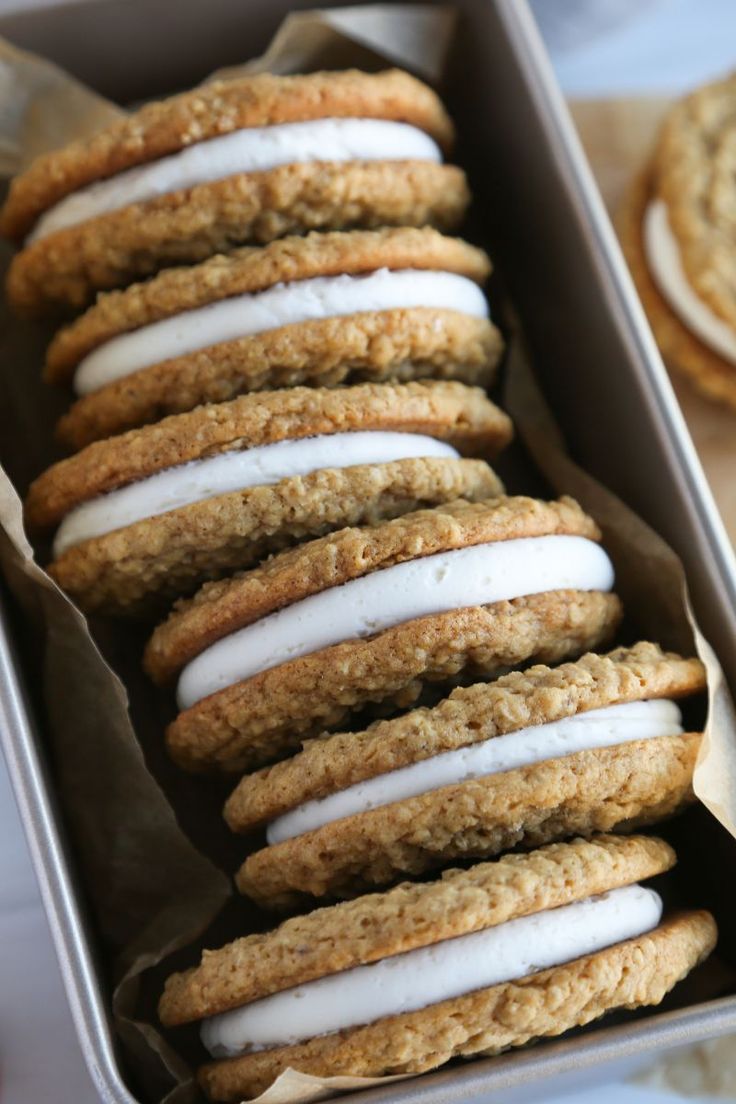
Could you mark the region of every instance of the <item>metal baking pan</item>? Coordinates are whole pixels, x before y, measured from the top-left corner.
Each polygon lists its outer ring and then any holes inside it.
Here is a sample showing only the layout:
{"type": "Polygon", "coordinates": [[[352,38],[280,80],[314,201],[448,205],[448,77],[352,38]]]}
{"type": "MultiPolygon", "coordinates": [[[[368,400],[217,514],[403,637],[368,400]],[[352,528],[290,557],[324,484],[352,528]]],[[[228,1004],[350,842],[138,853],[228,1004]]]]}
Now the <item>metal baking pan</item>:
{"type": "MultiPolygon", "coordinates": [[[[462,135],[458,158],[471,172],[478,215],[477,239],[487,243],[518,308],[539,376],[575,458],[632,506],[666,538],[685,562],[698,621],[718,654],[731,687],[736,690],[736,563],[529,11],[523,0],[454,0],[460,16],[446,95],[462,135]]],[[[123,103],[196,82],[213,69],[261,51],[288,9],[314,6],[306,0],[207,0],[91,0],[0,18],[0,33],[20,46],[48,56],[107,95],[123,103]]],[[[106,1006],[105,985],[95,955],[51,783],[45,772],[39,731],[26,688],[35,684],[31,663],[22,666],[12,645],[10,625],[0,609],[0,728],[12,779],[46,907],[81,1048],[102,1101],[135,1104],[119,1064],[106,1006]]],[[[479,1098],[508,1102],[539,1099],[573,1084],[609,1076],[648,1054],[736,1030],[736,997],[729,997],[597,1030],[494,1059],[482,1060],[352,1096],[354,1100],[434,1104],[479,1098]]]]}

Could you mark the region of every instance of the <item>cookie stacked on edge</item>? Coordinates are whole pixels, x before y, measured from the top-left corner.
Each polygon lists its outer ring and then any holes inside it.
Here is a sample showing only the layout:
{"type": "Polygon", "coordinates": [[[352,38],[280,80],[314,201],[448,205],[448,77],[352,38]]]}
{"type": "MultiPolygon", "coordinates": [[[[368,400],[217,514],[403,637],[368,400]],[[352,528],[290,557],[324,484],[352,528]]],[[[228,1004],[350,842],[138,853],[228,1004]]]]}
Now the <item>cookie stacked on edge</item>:
{"type": "Polygon", "coordinates": [[[602,836],[590,841],[576,840],[460,870],[447,870],[438,882],[400,885],[385,893],[363,897],[290,920],[270,933],[247,936],[217,951],[206,952],[199,966],[170,978],[160,1003],[160,1016],[167,1026],[203,1019],[202,1037],[214,1059],[200,1069],[199,1082],[213,1101],[238,1101],[262,1093],[287,1067],[320,1077],[420,1073],[458,1057],[490,1055],[588,1023],[613,1009],[658,1004],[668,991],[711,952],[717,936],[711,914],[699,910],[664,916],[660,894],[637,883],[668,870],[676,859],[669,845],[655,838],[602,836]]]}
{"type": "Polygon", "coordinates": [[[705,688],[700,663],[664,653],[655,645],[641,643],[603,655],[589,654],[558,667],[538,666],[458,689],[439,704],[375,723],[364,731],[312,741],[295,757],[245,777],[229,798],[224,812],[231,829],[243,833],[267,826],[266,847],[248,856],[236,879],[240,890],[267,906],[281,906],[300,894],[340,896],[457,861],[496,855],[521,843],[528,847],[571,836],[653,823],[681,809],[692,800],[691,779],[701,733],[685,732],[676,700],[705,688]]]}
{"type": "Polygon", "coordinates": [[[682,372],[706,396],[736,408],[736,302],[733,271],[732,156],[736,102],[736,73],[702,87],[679,100],[666,115],[650,162],[629,190],[618,217],[621,242],[638,291],[662,355],[668,365],[682,372]]]}
{"type": "Polygon", "coordinates": [[[428,378],[455,379],[471,384],[489,385],[502,348],[501,336],[488,317],[488,307],[481,288],[491,269],[484,251],[428,228],[401,227],[369,231],[317,233],[281,239],[261,248],[244,247],[196,266],[165,270],[148,282],[99,297],[95,306],[57,334],[48,351],[46,377],[50,383],[71,384],[79,398],[59,426],[60,439],[76,450],[95,440],[209,403],[229,400],[241,393],[299,385],[328,386],[358,382],[428,378]]]}
{"type": "Polygon", "coordinates": [[[54,539],[48,572],[86,612],[161,619],[143,660],[154,682],[175,687],[180,711],[165,735],[170,754],[183,769],[234,775],[224,818],[253,844],[236,878],[238,889],[265,908],[282,910],[352,896],[205,954],[199,966],[169,979],[159,1009],[165,1026],[203,1020],[202,1040],[211,1057],[198,1076],[213,1101],[259,1094],[287,1066],[320,1076],[423,1072],[458,1056],[490,1054],[588,1022],[614,1008],[653,1004],[711,951],[715,925],[702,911],[663,918],[660,895],[636,883],[669,870],[676,857],[661,839],[607,834],[657,822],[689,804],[700,732],[688,730],[677,700],[704,690],[702,665],[644,642],[603,654],[622,620],[611,566],[595,522],[569,497],[549,502],[507,494],[488,463],[511,441],[512,423],[485,395],[504,348],[481,289],[491,266],[484,252],[443,232],[458,227],[470,197],[462,170],[442,162],[452,145],[453,127],[436,94],[405,72],[243,77],[152,104],[93,138],[41,158],[13,184],[0,225],[21,247],[8,276],[8,296],[20,312],[89,307],[58,333],[47,352],[46,379],[75,391],[57,435],[74,454],[43,473],[29,489],[28,526],[54,539]]]}
{"type": "Polygon", "coordinates": [[[47,470],[30,488],[25,510],[30,527],[39,530],[56,528],[50,573],[84,610],[124,614],[160,610],[162,602],[192,592],[199,583],[252,564],[277,548],[345,526],[398,515],[418,507],[464,497],[471,500],[497,495],[503,488],[485,461],[460,456],[497,453],[511,437],[510,420],[478,389],[454,382],[422,381],[403,384],[366,384],[334,389],[298,388],[245,395],[228,403],[212,404],[94,444],[47,470]]]}
{"type": "Polygon", "coordinates": [[[469,196],[463,171],[442,162],[453,141],[453,126],[437,96],[425,85],[400,70],[371,74],[355,71],[314,73],[290,77],[265,74],[214,83],[148,106],[91,137],[37,158],[13,183],[0,219],[0,232],[22,246],[11,267],[7,287],[9,299],[16,308],[35,314],[57,303],[78,308],[89,302],[97,290],[121,286],[166,266],[196,262],[245,242],[266,242],[293,232],[399,225],[454,227],[461,221],[469,196]]]}
{"type": "Polygon", "coordinates": [[[535,658],[553,661],[579,654],[611,636],[620,618],[620,602],[610,591],[614,575],[596,526],[571,499],[548,503],[522,497],[502,497],[479,503],[460,501],[357,530],[347,529],[273,557],[259,568],[203,590],[193,603],[178,607],[152,640],[146,658],[153,675],[179,674],[177,696],[182,710],[166,735],[174,759],[191,769],[243,770],[284,757],[298,749],[302,741],[342,724],[371,705],[407,707],[415,702],[425,688],[452,685],[455,680],[494,675],[535,658]]]}

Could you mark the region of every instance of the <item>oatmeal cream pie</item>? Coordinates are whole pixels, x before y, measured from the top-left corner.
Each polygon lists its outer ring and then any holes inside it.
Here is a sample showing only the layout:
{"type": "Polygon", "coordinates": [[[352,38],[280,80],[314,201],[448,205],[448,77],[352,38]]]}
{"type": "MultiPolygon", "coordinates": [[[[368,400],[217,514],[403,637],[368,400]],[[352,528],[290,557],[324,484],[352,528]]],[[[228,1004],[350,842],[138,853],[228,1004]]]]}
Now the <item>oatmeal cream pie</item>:
{"type": "Polygon", "coordinates": [[[495,455],[511,438],[511,421],[480,390],[455,382],[413,382],[405,384],[366,384],[332,390],[303,388],[246,395],[230,402],[203,407],[92,445],[47,470],[31,486],[26,503],[27,523],[37,530],[57,526],[49,574],[87,611],[137,615],[160,607],[162,601],[194,591],[202,582],[254,562],[272,550],[352,524],[375,521],[463,496],[477,500],[501,493],[502,486],[484,460],[461,459],[461,455],[495,455]]]}
{"type": "Polygon", "coordinates": [[[181,712],[166,732],[173,759],[188,769],[248,770],[292,753],[304,739],[344,723],[352,712],[381,703],[383,709],[414,705],[425,684],[464,681],[536,659],[552,662],[582,653],[609,637],[619,621],[620,604],[611,593],[613,570],[594,522],[570,499],[548,502],[511,496],[474,504],[463,500],[359,529],[347,529],[287,551],[250,571],[204,588],[192,601],[181,604],[151,639],[145,658],[146,668],[160,682],[178,675],[177,699],[181,712]]]}
{"type": "Polygon", "coordinates": [[[434,91],[399,69],[370,74],[352,70],[291,76],[259,74],[213,83],[147,106],[98,133],[40,157],[13,182],[0,218],[0,232],[22,245],[8,273],[8,299],[19,310],[36,313],[58,303],[78,308],[91,300],[97,290],[121,286],[168,265],[197,262],[242,243],[267,241],[308,230],[429,224],[445,230],[459,225],[470,197],[463,171],[441,162],[453,139],[452,124],[434,91]]]}
{"type": "Polygon", "coordinates": [[[736,269],[733,262],[736,243],[733,215],[733,147],[736,140],[736,73],[700,89],[678,102],[666,117],[652,162],[632,187],[619,216],[619,232],[631,271],[663,357],[670,366],[681,371],[705,394],[736,407],[736,269]]]}
{"type": "Polygon", "coordinates": [[[198,966],[169,977],[159,1005],[160,1018],[167,1027],[201,1020],[201,1039],[212,1060],[199,1069],[198,1080],[211,1101],[232,1102],[259,1095],[287,1068],[320,1077],[423,1073],[457,1057],[489,1056],[590,1023],[610,1011],[659,1004],[672,987],[708,956],[718,939],[715,921],[707,911],[683,911],[664,916],[660,893],[638,883],[667,871],[676,862],[672,848],[657,838],[604,836],[553,844],[527,854],[513,854],[463,870],[448,870],[438,881],[399,886],[287,920],[270,933],[248,935],[216,950],[205,950],[198,966]]]}
{"type": "Polygon", "coordinates": [[[46,379],[52,383],[72,383],[79,398],[58,426],[62,441],[73,448],[205,403],[227,401],[240,393],[295,385],[330,386],[348,382],[435,377],[488,385],[502,349],[501,335],[489,319],[487,302],[480,288],[491,268],[484,252],[432,229],[401,228],[316,234],[281,239],[260,248],[246,247],[196,266],[168,269],[145,283],[100,296],[91,310],[59,332],[48,349],[46,379]]]}
{"type": "Polygon", "coordinates": [[[279,907],[299,902],[301,894],[341,896],[465,858],[486,858],[518,845],[533,846],[574,835],[651,824],[676,811],[693,799],[691,783],[701,733],[685,733],[676,699],[705,689],[705,673],[700,661],[662,652],[656,644],[642,643],[604,655],[591,654],[553,669],[542,665],[455,691],[438,705],[377,722],[365,730],[312,741],[295,757],[242,779],[225,807],[229,827],[240,832],[266,827],[267,846],[249,856],[237,877],[240,890],[264,906],[279,907]]]}

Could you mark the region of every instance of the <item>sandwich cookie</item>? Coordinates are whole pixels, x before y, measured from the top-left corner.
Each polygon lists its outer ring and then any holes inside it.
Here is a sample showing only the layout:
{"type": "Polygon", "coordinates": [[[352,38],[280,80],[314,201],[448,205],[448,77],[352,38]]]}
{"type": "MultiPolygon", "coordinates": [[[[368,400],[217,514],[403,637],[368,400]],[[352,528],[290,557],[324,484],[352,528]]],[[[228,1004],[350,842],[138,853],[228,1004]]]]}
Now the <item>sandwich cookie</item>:
{"type": "Polygon", "coordinates": [[[249,935],[219,949],[204,951],[200,965],[169,978],[158,1007],[161,1020],[168,1027],[202,1019],[201,1038],[212,1059],[198,1071],[199,1083],[212,1101],[237,1101],[259,1095],[287,1068],[320,1077],[422,1073],[457,1057],[487,1056],[589,1023],[612,1010],[655,1004],[712,951],[717,939],[716,923],[707,911],[680,912],[663,918],[662,900],[656,891],[637,883],[668,870],[676,860],[670,846],[656,838],[602,836],[590,841],[576,840],[446,873],[438,881],[400,886],[288,920],[270,933],[249,935]]]}
{"type": "Polygon", "coordinates": [[[421,82],[398,69],[372,74],[351,70],[291,76],[261,74],[220,81],[148,106],[90,137],[38,158],[14,181],[0,218],[0,232],[23,246],[9,270],[7,290],[11,303],[19,310],[37,313],[56,303],[78,308],[91,300],[97,290],[120,286],[171,264],[194,263],[248,241],[262,242],[307,230],[428,224],[449,230],[460,223],[470,196],[463,171],[441,162],[453,141],[453,126],[437,96],[421,82]]]}
{"type": "Polygon", "coordinates": [[[282,239],[260,248],[246,247],[194,267],[168,269],[147,282],[101,296],[89,311],[57,334],[47,353],[46,380],[52,383],[72,383],[79,399],[58,426],[61,439],[73,448],[205,403],[227,401],[244,392],[298,385],[329,386],[349,382],[436,377],[488,385],[502,349],[501,335],[489,319],[487,302],[480,288],[491,268],[484,252],[429,228],[393,228],[384,230],[320,233],[282,239]]]}
{"type": "Polygon", "coordinates": [[[224,810],[230,828],[241,832],[266,827],[267,846],[248,857],[237,878],[240,890],[269,908],[290,905],[302,894],[341,896],[463,858],[483,858],[522,844],[529,847],[570,836],[652,823],[676,811],[692,799],[692,775],[701,733],[684,733],[677,698],[705,689],[705,675],[700,661],[662,652],[656,644],[642,643],[604,655],[591,654],[556,668],[539,666],[455,691],[438,705],[377,722],[363,732],[343,733],[311,742],[295,757],[242,779],[224,810]]]}
{"type": "Polygon", "coordinates": [[[730,151],[734,138],[734,112],[736,108],[736,74],[700,89],[677,103],[665,120],[652,163],[632,188],[619,217],[620,237],[635,283],[664,359],[672,367],[680,370],[708,397],[736,406],[736,295],[734,291],[734,243],[730,151]]]}
{"type": "Polygon", "coordinates": [[[185,768],[243,771],[286,756],[307,738],[344,723],[352,712],[380,704],[382,709],[412,706],[426,684],[464,681],[536,659],[552,662],[582,653],[610,636],[620,617],[620,603],[611,593],[613,570],[594,522],[570,499],[547,503],[519,496],[472,504],[464,500],[358,530],[350,529],[299,546],[244,574],[202,590],[192,602],[180,605],[153,637],[144,659],[148,670],[159,682],[178,674],[177,701],[182,711],[166,732],[172,757],[185,768]]]}
{"type": "Polygon", "coordinates": [[[406,384],[366,384],[337,390],[298,388],[243,396],[228,403],[207,406],[90,446],[46,471],[30,488],[26,504],[28,525],[38,530],[57,526],[49,574],[87,611],[137,615],[196,588],[201,582],[253,563],[270,551],[344,526],[393,516],[463,495],[477,500],[502,493],[499,481],[484,461],[461,459],[460,454],[494,455],[511,439],[511,421],[479,389],[452,382],[415,382],[406,384]]]}

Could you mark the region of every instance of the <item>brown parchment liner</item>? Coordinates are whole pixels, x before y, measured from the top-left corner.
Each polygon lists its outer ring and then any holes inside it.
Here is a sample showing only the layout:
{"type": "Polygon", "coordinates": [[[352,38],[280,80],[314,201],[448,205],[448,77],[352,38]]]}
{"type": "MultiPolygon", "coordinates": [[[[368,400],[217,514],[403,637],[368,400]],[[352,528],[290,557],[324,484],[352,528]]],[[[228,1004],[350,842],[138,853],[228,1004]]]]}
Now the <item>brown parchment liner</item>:
{"type": "MultiPolygon", "coordinates": [[[[32,647],[44,656],[42,684],[33,691],[47,723],[50,756],[97,926],[113,960],[113,1012],[130,1066],[148,1098],[180,1103],[195,1096],[188,1069],[151,1024],[136,1018],[140,974],[199,937],[229,896],[228,879],[182,830],[166,793],[149,769],[140,746],[153,759],[162,728],[161,709],[130,656],[143,640],[126,640],[130,630],[96,625],[96,643],[83,617],[37,565],[23,530],[20,501],[8,476],[0,469],[0,565],[24,615],[32,647]],[[105,660],[99,646],[125,673],[131,695],[144,703],[134,734],[126,688],[105,660]],[[166,1094],[165,1073],[178,1084],[166,1094]]],[[[681,564],[669,547],[628,509],[569,461],[517,342],[508,367],[507,406],[534,459],[558,493],[572,493],[600,523],[617,568],[620,589],[654,639],[688,653],[695,645],[708,670],[710,714],[695,781],[698,795],[732,834],[736,835],[736,721],[722,671],[692,618],[681,564]]],[[[451,9],[398,5],[293,14],[285,20],[263,57],[216,75],[269,70],[281,73],[353,65],[371,69],[396,62],[431,80],[440,74],[454,21],[451,9]]],[[[18,172],[36,154],[104,126],[121,112],[52,65],[0,41],[0,173],[18,172]]],[[[50,442],[53,422],[67,400],[39,384],[40,365],[50,330],[9,320],[2,330],[0,436],[19,488],[56,457],[50,442]]],[[[317,1078],[288,1070],[258,1099],[260,1104],[295,1104],[402,1078],[317,1078]]],[[[180,793],[176,811],[182,820],[197,799],[198,780],[180,793]]],[[[219,855],[216,841],[200,840],[189,823],[189,834],[219,855]]]]}

